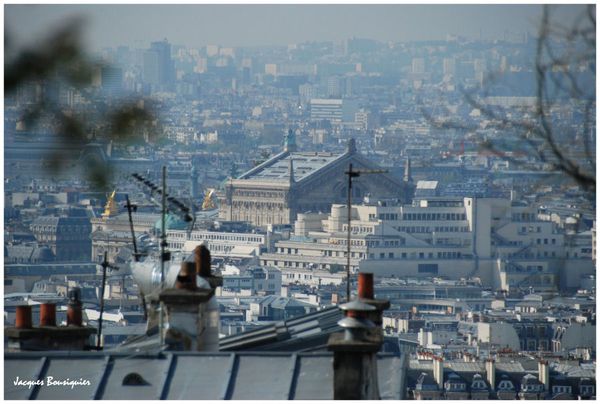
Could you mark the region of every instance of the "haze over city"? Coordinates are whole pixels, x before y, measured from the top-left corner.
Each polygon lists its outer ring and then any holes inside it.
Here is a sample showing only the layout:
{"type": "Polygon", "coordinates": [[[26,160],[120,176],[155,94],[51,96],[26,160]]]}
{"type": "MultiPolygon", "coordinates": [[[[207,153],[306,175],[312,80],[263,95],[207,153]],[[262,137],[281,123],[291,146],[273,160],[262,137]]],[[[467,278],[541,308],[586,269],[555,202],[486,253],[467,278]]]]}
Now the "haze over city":
{"type": "Polygon", "coordinates": [[[4,399],[162,399],[397,400],[596,399],[596,8],[591,5],[105,5],[5,5],[4,106],[4,399]]]}
{"type": "MultiPolygon", "coordinates": [[[[83,16],[86,20],[84,33],[91,50],[120,45],[146,45],[153,38],[167,38],[171,43],[193,47],[209,44],[228,46],[251,46],[284,45],[308,41],[340,41],[353,36],[384,41],[444,40],[448,33],[474,39],[502,38],[505,32],[536,33],[542,9],[541,5],[283,5],[75,5],[5,5],[5,25],[18,41],[29,41],[37,35],[47,32],[48,28],[59,25],[68,17],[83,16]]],[[[583,8],[579,6],[556,7],[556,20],[571,21],[583,8]]]]}

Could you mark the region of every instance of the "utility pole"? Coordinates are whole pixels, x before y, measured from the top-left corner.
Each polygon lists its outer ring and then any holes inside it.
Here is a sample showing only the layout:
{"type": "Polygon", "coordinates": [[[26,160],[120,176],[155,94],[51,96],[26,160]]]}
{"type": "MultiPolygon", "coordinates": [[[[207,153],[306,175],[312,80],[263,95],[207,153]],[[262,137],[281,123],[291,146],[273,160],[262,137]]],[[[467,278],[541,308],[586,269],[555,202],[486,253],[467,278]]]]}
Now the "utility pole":
{"type": "Polygon", "coordinates": [[[107,250],[104,253],[104,259],[101,265],[103,269],[102,278],[101,290],[100,301],[100,310],[98,322],[98,332],[96,349],[98,350],[102,349],[101,344],[102,328],[102,324],[104,308],[104,299],[106,280],[106,274],[109,263],[108,265],[107,250]]]}
{"type": "Polygon", "coordinates": [[[346,301],[349,302],[350,300],[350,284],[351,276],[350,267],[351,245],[351,220],[352,206],[351,208],[352,200],[352,178],[356,178],[363,174],[376,174],[387,173],[389,170],[353,170],[352,164],[350,162],[348,171],[345,171],[345,174],[348,175],[348,180],[347,207],[347,274],[346,301]]]}

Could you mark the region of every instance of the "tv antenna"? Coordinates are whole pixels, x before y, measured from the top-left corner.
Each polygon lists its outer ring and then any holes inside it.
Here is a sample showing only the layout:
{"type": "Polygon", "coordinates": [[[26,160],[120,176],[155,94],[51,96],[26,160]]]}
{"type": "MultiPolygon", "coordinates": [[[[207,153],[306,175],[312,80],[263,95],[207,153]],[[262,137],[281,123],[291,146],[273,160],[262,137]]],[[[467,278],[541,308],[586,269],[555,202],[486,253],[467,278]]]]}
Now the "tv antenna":
{"type": "MultiPolygon", "coordinates": [[[[190,208],[186,207],[182,202],[171,196],[166,191],[166,166],[162,166],[162,189],[151,181],[136,173],[132,174],[132,177],[150,189],[151,194],[150,197],[153,202],[159,205],[161,209],[160,262],[160,276],[161,290],[164,289],[165,273],[165,261],[170,261],[171,257],[170,252],[166,251],[167,244],[166,223],[166,213],[169,211],[179,216],[186,222],[193,222],[194,220],[190,214],[190,208]],[[161,196],[161,201],[159,204],[153,197],[154,193],[161,196]]],[[[160,343],[163,344],[164,309],[159,308],[159,325],[160,343]]]]}
{"type": "Polygon", "coordinates": [[[351,245],[351,231],[352,201],[352,179],[362,175],[377,174],[388,173],[388,170],[378,169],[372,169],[354,170],[351,162],[348,169],[345,173],[348,177],[347,208],[347,266],[346,270],[347,274],[346,295],[346,301],[350,302],[350,282],[351,276],[350,267],[351,245]]]}

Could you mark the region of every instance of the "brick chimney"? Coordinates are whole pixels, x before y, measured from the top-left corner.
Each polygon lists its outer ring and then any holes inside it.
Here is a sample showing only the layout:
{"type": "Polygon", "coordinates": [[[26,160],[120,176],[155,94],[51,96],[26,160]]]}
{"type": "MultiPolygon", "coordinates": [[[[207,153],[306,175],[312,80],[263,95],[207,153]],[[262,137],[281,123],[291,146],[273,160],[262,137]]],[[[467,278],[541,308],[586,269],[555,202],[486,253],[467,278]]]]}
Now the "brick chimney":
{"type": "Polygon", "coordinates": [[[344,313],[344,318],[337,323],[344,329],[344,333],[336,333],[331,335],[328,342],[328,349],[334,352],[334,361],[333,365],[334,377],[334,400],[380,400],[378,385],[376,354],[381,347],[382,339],[373,336],[374,323],[368,319],[369,313],[376,311],[375,307],[358,300],[355,300],[339,306],[344,313]]]}
{"type": "Polygon", "coordinates": [[[69,351],[76,351],[87,350],[91,348],[90,337],[96,333],[96,329],[88,326],[83,326],[81,311],[80,289],[69,292],[70,301],[67,310],[67,326],[56,326],[56,303],[44,303],[40,305],[40,322],[39,327],[33,327],[32,320],[32,306],[25,305],[17,307],[15,327],[5,327],[5,334],[8,340],[7,351],[46,351],[50,350],[69,351]]]}
{"type": "Polygon", "coordinates": [[[163,290],[159,295],[159,301],[165,308],[165,327],[163,331],[164,340],[168,350],[189,351],[219,351],[219,307],[215,295],[215,287],[222,285],[222,278],[211,275],[210,252],[205,246],[200,246],[195,249],[194,262],[183,262],[177,277],[174,288],[163,290]]]}

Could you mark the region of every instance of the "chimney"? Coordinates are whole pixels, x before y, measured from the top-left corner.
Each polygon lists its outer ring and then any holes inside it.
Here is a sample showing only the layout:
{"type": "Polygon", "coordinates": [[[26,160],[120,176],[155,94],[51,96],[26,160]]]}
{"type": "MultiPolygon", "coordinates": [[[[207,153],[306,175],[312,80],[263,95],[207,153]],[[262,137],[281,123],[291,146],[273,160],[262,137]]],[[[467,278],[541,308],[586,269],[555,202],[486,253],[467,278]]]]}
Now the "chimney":
{"type": "Polygon", "coordinates": [[[211,288],[215,289],[216,287],[221,286],[223,281],[222,277],[213,276],[211,269],[211,258],[210,251],[203,245],[198,245],[194,251],[195,262],[196,270],[197,275],[205,279],[209,283],[211,288]]]}
{"type": "Polygon", "coordinates": [[[56,303],[42,303],[40,306],[40,327],[56,327],[56,303]]]}
{"type": "Polygon", "coordinates": [[[375,307],[358,300],[354,300],[348,303],[338,306],[344,311],[345,317],[337,323],[344,329],[344,333],[335,333],[330,336],[328,343],[328,349],[334,352],[333,370],[334,374],[334,400],[380,400],[379,394],[377,371],[377,361],[376,354],[379,350],[382,342],[379,338],[373,338],[370,332],[375,326],[367,317],[369,312],[376,311],[375,307]]]}
{"type": "Polygon", "coordinates": [[[443,389],[444,378],[443,361],[443,357],[433,356],[433,375],[440,389],[443,389]]]}
{"type": "Polygon", "coordinates": [[[358,297],[361,299],[374,299],[373,280],[373,274],[371,273],[362,272],[358,274],[358,297]]]}
{"type": "Polygon", "coordinates": [[[367,318],[373,322],[375,326],[372,330],[369,331],[373,337],[380,338],[383,343],[383,312],[390,307],[390,303],[388,300],[374,299],[374,277],[372,273],[360,272],[358,275],[358,298],[363,302],[374,307],[376,309],[367,314],[367,318]]]}
{"type": "Polygon", "coordinates": [[[539,381],[544,385],[544,389],[547,393],[549,390],[549,384],[550,380],[549,373],[549,366],[548,361],[544,360],[540,360],[538,363],[538,375],[539,381]]]}
{"type": "Polygon", "coordinates": [[[70,325],[80,327],[82,326],[82,312],[81,291],[79,287],[75,287],[69,291],[69,302],[67,308],[67,325],[70,325]]]}
{"type": "Polygon", "coordinates": [[[166,326],[163,330],[163,337],[168,350],[187,351],[219,351],[219,329],[220,323],[218,303],[214,295],[216,286],[222,285],[222,278],[211,275],[210,252],[205,246],[198,246],[194,252],[195,262],[183,262],[177,276],[174,288],[163,290],[159,295],[159,300],[165,308],[165,322],[166,326]]]}
{"type": "Polygon", "coordinates": [[[495,363],[494,359],[488,358],[485,363],[486,374],[486,378],[488,382],[490,385],[491,390],[494,391],[496,387],[495,380],[496,380],[495,373],[496,373],[495,368],[495,363]]]}
{"type": "Polygon", "coordinates": [[[93,327],[81,326],[81,306],[79,306],[79,318],[77,314],[77,303],[72,298],[67,309],[67,324],[78,326],[74,327],[56,326],[56,303],[44,303],[39,306],[40,314],[40,327],[32,327],[32,306],[19,306],[16,310],[16,321],[14,327],[5,327],[5,335],[8,341],[7,346],[7,351],[47,351],[51,350],[70,351],[76,351],[87,350],[91,348],[90,337],[97,332],[93,327]]]}
{"type": "Polygon", "coordinates": [[[16,317],[15,328],[20,329],[30,329],[33,327],[32,322],[32,315],[31,306],[26,305],[16,307],[16,317]]]}
{"type": "Polygon", "coordinates": [[[196,272],[195,263],[191,262],[182,262],[180,271],[176,279],[175,288],[178,289],[197,290],[197,277],[196,272]]]}

